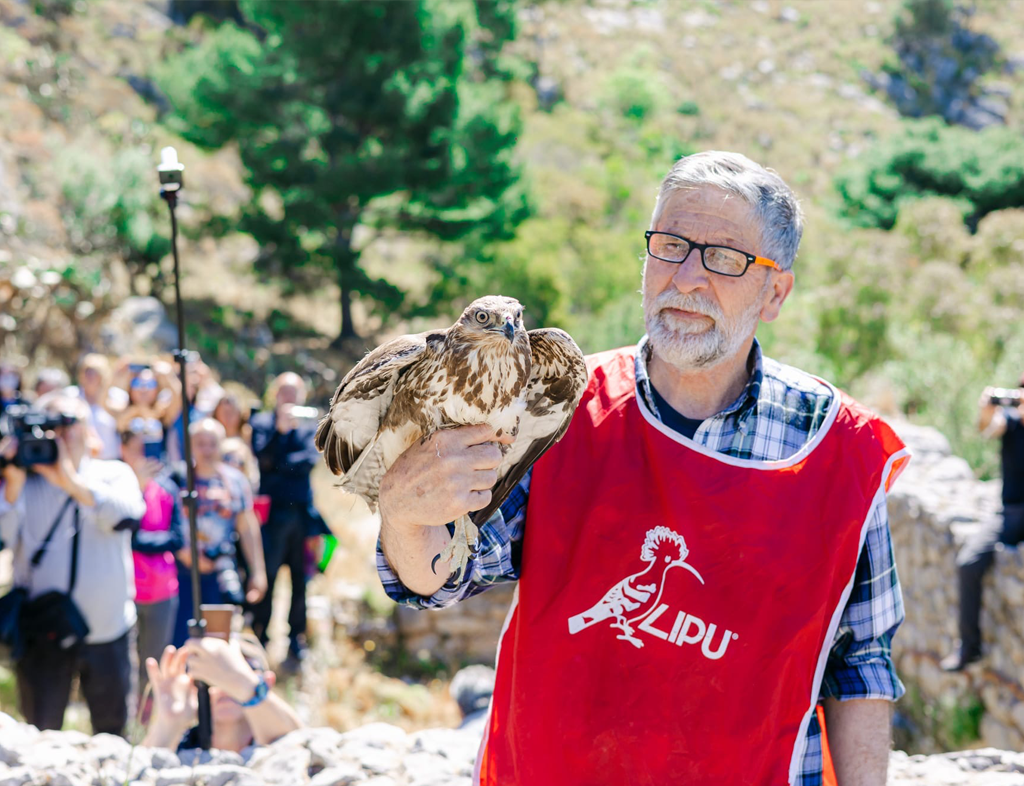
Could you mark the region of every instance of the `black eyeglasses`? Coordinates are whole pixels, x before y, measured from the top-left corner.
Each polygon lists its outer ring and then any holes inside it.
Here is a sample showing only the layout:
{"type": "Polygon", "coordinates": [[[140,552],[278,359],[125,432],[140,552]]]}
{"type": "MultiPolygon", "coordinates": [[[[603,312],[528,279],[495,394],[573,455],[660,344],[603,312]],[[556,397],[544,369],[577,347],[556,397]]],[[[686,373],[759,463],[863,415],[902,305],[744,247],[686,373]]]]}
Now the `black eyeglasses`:
{"type": "Polygon", "coordinates": [[[648,230],[645,234],[648,254],[656,259],[675,264],[682,264],[694,248],[699,250],[703,267],[713,273],[730,277],[742,277],[752,264],[757,264],[781,271],[782,267],[772,260],[729,247],[701,244],[673,234],[648,230]]]}

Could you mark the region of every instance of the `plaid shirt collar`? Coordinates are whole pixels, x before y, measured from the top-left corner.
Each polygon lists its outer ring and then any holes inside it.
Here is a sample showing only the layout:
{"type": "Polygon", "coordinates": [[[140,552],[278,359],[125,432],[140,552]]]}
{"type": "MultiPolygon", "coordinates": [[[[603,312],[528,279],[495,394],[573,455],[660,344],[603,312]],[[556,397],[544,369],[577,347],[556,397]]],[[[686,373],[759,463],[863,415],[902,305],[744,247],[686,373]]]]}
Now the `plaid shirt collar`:
{"type": "MultiPolygon", "coordinates": [[[[764,372],[763,354],[759,343],[755,337],[748,360],[748,367],[753,366],[750,378],[737,398],[714,417],[740,416],[752,409],[756,409],[760,395],[764,372]]],[[[635,374],[638,390],[647,408],[661,421],[662,417],[658,409],[653,393],[648,370],[652,350],[648,335],[644,335],[637,346],[635,361],[635,374]]]]}

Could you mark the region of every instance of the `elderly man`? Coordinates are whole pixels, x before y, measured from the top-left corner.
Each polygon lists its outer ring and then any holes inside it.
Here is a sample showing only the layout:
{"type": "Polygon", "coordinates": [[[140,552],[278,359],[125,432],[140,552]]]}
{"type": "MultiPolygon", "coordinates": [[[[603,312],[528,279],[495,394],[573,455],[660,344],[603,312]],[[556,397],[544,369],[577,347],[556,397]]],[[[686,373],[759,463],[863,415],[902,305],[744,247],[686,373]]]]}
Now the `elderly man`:
{"type": "Polygon", "coordinates": [[[392,598],[422,607],[445,606],[505,580],[520,579],[503,634],[491,714],[477,766],[480,784],[622,783],[821,784],[823,745],[818,717],[825,717],[835,774],[842,786],[884,785],[889,749],[890,703],[904,692],[890,660],[890,639],[904,616],[887,523],[885,492],[907,454],[889,428],[830,384],[763,356],[754,335],[759,322],[775,320],[794,283],[792,268],[803,226],[794,194],[776,174],[735,153],[707,152],[677,161],[662,184],[647,240],[642,299],[648,335],[636,346],[590,358],[590,383],[566,437],[540,460],[481,531],[481,551],[458,580],[432,561],[450,538],[445,523],[487,504],[500,453],[486,425],[445,431],[408,450],[387,473],[379,490],[382,526],[377,568],[392,598]]]}
{"type": "Polygon", "coordinates": [[[260,493],[269,496],[271,504],[269,517],[262,531],[267,567],[268,591],[262,602],[254,608],[253,629],[262,644],[266,645],[277,573],[282,565],[288,565],[291,583],[291,597],[289,613],[289,668],[298,666],[307,654],[306,633],[307,622],[306,605],[305,545],[307,536],[317,534],[323,523],[313,504],[310,474],[319,457],[314,442],[317,421],[305,407],[306,387],[304,380],[295,373],[287,372],[278,376],[271,385],[270,394],[276,405],[272,411],[257,414],[251,418],[253,451],[259,463],[260,493]]]}
{"type": "Polygon", "coordinates": [[[15,663],[21,712],[28,722],[42,729],[61,729],[74,675],[78,676],[95,733],[123,734],[127,718],[127,701],[131,686],[130,631],[136,619],[130,533],[146,511],[136,476],[123,462],[90,459],[87,441],[96,438],[88,426],[90,411],[85,400],[52,394],[37,403],[48,412],[63,414],[70,423],[57,429],[58,461],[50,465],[33,465],[31,473],[13,463],[17,445],[13,437],[0,441],[3,484],[0,488],[0,537],[15,549],[14,580],[34,599],[52,591],[69,593],[89,629],[83,644],[68,648],[26,632],[26,649],[15,663]]]}

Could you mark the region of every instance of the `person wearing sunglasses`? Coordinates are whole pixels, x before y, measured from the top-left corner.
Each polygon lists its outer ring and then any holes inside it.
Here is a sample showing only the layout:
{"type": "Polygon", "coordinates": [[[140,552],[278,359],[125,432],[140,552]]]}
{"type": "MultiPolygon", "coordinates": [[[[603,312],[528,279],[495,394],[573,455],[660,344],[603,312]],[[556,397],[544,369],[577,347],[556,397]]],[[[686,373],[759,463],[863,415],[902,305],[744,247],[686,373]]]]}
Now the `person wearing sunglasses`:
{"type": "Polygon", "coordinates": [[[775,321],[791,292],[803,218],[795,195],[778,174],[739,154],[711,151],[676,161],[662,183],[648,231],[635,235],[643,255],[642,306],[647,333],[637,345],[589,357],[590,382],[567,433],[530,470],[480,530],[480,551],[457,576],[437,558],[450,538],[447,523],[466,513],[483,447],[455,427],[412,447],[395,462],[381,482],[378,571],[390,597],[419,609],[449,605],[501,582],[520,581],[502,634],[494,695],[477,767],[480,784],[634,783],[817,784],[836,776],[843,786],[885,783],[892,702],[904,693],[890,658],[890,639],[904,617],[886,512],[886,492],[908,457],[901,441],[886,424],[828,382],[765,356],[755,335],[761,322],[775,321]],[[834,766],[825,765],[826,737],[834,766]]]}
{"type": "Polygon", "coordinates": [[[133,373],[128,384],[128,404],[118,417],[118,428],[120,432],[132,431],[145,434],[146,456],[164,461],[167,457],[166,445],[168,432],[180,413],[181,407],[180,383],[175,377],[169,364],[162,362],[152,365],[142,365],[133,373]]]}

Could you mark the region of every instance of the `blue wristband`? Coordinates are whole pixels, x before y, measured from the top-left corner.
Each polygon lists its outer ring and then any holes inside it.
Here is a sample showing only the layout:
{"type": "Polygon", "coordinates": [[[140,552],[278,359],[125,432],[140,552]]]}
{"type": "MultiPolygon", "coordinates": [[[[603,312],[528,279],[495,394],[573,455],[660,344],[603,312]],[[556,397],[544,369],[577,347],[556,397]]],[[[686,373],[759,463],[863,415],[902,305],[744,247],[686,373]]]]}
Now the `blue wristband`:
{"type": "Polygon", "coordinates": [[[241,707],[250,708],[256,706],[262,702],[267,696],[269,692],[269,687],[263,675],[258,673],[258,682],[255,687],[254,695],[250,700],[240,703],[241,707]]]}

